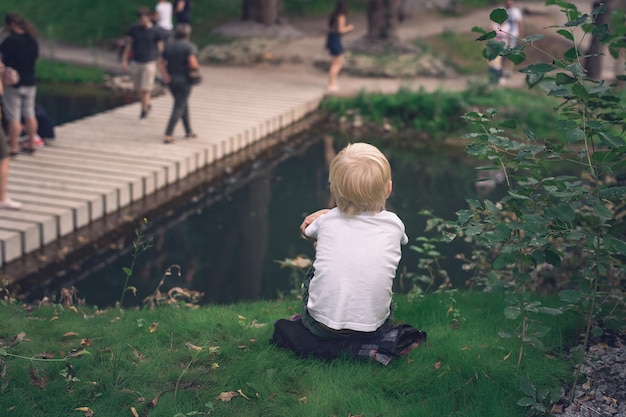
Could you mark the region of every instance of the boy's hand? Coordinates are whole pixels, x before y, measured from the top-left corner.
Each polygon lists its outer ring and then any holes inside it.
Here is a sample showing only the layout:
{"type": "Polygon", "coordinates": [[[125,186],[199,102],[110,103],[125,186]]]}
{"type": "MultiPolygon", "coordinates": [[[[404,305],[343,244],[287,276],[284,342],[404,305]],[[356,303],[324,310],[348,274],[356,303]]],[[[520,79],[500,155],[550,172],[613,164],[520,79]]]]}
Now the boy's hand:
{"type": "Polygon", "coordinates": [[[325,214],[331,210],[328,209],[322,209],[308,215],[304,220],[300,226],[300,230],[303,237],[308,238],[305,233],[306,228],[312,223],[319,217],[325,214]]]}

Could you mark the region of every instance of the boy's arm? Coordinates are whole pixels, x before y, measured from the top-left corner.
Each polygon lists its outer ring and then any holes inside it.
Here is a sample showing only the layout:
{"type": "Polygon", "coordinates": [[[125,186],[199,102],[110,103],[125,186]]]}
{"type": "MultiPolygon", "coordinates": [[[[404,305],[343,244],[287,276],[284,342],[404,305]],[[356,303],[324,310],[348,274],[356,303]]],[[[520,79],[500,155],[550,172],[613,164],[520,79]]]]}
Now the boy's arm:
{"type": "Polygon", "coordinates": [[[329,212],[331,210],[327,209],[322,209],[308,215],[301,224],[300,226],[300,230],[303,237],[308,238],[310,238],[306,235],[305,231],[308,226],[312,223],[319,217],[329,212]]]}

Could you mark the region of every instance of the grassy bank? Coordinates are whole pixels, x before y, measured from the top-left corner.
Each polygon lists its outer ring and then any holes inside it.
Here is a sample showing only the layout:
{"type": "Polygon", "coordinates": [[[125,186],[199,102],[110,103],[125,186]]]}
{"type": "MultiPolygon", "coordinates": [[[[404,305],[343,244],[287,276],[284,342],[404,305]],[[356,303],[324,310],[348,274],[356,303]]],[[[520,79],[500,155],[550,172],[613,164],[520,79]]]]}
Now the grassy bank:
{"type": "Polygon", "coordinates": [[[476,293],[433,294],[412,302],[399,295],[396,320],[409,323],[428,332],[428,342],[389,366],[344,359],[329,363],[311,359],[299,359],[268,344],[275,319],[288,317],[299,308],[299,301],[272,301],[209,307],[198,309],[163,307],[152,310],[99,310],[85,306],[67,307],[52,305],[32,309],[13,304],[0,304],[0,414],[10,416],[83,416],[93,412],[93,416],[133,415],[132,408],[141,416],[217,415],[222,416],[456,416],[525,416],[525,409],[515,404],[523,395],[520,389],[520,376],[528,376],[540,389],[568,385],[572,363],[564,351],[573,341],[572,317],[550,318],[549,327],[565,329],[565,333],[551,333],[544,339],[545,351],[527,348],[520,370],[516,372],[516,359],[519,348],[516,338],[501,339],[497,331],[510,325],[502,314],[504,303],[500,297],[476,293]],[[230,401],[223,401],[224,393],[237,393],[230,401]]]}

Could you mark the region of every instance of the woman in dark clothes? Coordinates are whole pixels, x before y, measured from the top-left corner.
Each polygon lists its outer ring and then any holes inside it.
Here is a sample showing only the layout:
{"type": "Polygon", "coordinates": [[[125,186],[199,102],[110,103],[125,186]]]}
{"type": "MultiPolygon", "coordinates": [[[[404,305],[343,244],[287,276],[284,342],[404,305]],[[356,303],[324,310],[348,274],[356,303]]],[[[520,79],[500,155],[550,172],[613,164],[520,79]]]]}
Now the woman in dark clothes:
{"type": "Polygon", "coordinates": [[[343,53],[344,51],[341,36],[355,29],[352,24],[346,25],[347,7],[347,2],[342,0],[337,2],[335,9],[329,18],[329,31],[326,46],[332,58],[329,73],[327,88],[329,92],[333,92],[338,91],[337,77],[342,67],[344,59],[343,53]]]}
{"type": "Polygon", "coordinates": [[[173,143],[175,140],[172,135],[175,126],[179,119],[182,119],[186,138],[195,138],[196,134],[191,129],[189,117],[188,101],[192,87],[192,81],[189,74],[191,69],[199,69],[199,64],[197,58],[197,49],[195,45],[189,41],[191,33],[191,26],[186,23],[179,23],[174,30],[174,39],[167,43],[163,52],[163,63],[164,68],[161,69],[164,81],[168,85],[174,99],[174,103],[171,115],[165,131],[164,144],[173,143]]]}

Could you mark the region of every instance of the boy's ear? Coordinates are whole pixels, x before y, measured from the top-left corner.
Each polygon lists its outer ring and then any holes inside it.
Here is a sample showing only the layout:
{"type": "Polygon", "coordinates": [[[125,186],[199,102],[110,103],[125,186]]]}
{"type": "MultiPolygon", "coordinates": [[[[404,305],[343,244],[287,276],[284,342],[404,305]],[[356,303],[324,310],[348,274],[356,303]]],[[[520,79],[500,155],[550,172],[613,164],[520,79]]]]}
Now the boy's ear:
{"type": "Polygon", "coordinates": [[[393,186],[392,185],[392,180],[389,180],[387,188],[387,197],[389,197],[392,191],[393,186]]]}

